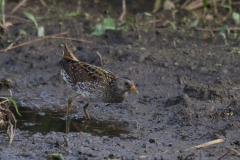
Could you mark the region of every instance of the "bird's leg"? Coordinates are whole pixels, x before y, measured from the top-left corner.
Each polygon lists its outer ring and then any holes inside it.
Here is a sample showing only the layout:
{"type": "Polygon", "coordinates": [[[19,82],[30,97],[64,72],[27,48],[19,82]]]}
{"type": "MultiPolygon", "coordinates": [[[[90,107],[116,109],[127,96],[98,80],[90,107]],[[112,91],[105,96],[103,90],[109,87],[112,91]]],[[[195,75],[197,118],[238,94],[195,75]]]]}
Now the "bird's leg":
{"type": "Polygon", "coordinates": [[[87,108],[89,105],[90,104],[93,102],[89,102],[84,106],[83,110],[84,108],[84,112],[88,120],[92,120],[91,119],[87,111],[87,108]]]}
{"type": "Polygon", "coordinates": [[[76,97],[73,97],[68,100],[67,113],[67,117],[71,116],[70,115],[70,110],[72,101],[78,96],[74,96],[76,97]]]}
{"type": "Polygon", "coordinates": [[[68,134],[70,130],[70,118],[67,118],[66,121],[66,133],[68,134]]]}

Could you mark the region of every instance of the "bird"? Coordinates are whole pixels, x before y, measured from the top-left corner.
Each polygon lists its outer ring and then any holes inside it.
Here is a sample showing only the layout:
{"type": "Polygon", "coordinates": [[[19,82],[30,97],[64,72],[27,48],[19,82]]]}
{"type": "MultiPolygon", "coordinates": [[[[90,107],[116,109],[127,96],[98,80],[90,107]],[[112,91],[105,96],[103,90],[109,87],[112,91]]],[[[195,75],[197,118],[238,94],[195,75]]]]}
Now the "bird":
{"type": "Polygon", "coordinates": [[[74,99],[79,96],[88,99],[88,103],[83,107],[84,112],[88,120],[92,120],[89,115],[87,109],[90,104],[95,102],[112,103],[120,103],[126,99],[128,92],[132,92],[138,94],[139,94],[135,86],[133,81],[129,78],[125,77],[120,77],[110,71],[105,70],[97,66],[92,65],[84,62],[79,61],[69,49],[66,43],[63,49],[63,54],[59,63],[62,68],[62,76],[70,88],[72,88],[77,94],[73,97],[68,99],[67,112],[67,117],[71,116],[69,112],[70,112],[71,104],[74,99]]]}

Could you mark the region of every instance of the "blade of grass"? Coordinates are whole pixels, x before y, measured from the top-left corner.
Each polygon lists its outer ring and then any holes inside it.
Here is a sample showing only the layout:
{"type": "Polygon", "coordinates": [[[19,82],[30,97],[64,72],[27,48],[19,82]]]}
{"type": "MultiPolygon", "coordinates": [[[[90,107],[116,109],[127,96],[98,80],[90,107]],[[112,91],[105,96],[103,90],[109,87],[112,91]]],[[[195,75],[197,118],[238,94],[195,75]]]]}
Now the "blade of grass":
{"type": "Polygon", "coordinates": [[[1,102],[0,101],[0,105],[2,103],[8,102],[6,101],[12,102],[15,108],[18,115],[21,116],[23,116],[19,113],[18,108],[16,103],[12,98],[12,93],[10,89],[9,88],[10,95],[10,99],[6,97],[0,97],[2,99],[7,99],[5,101],[1,102]]]}
{"type": "Polygon", "coordinates": [[[10,99],[12,99],[12,93],[10,89],[9,90],[11,96],[10,99]]]}
{"type": "Polygon", "coordinates": [[[18,115],[21,116],[23,116],[19,113],[18,108],[15,101],[11,99],[9,99],[9,102],[12,102],[15,108],[18,115]]]}
{"type": "Polygon", "coordinates": [[[131,22],[129,23],[134,23],[134,19],[130,17],[125,18],[127,19],[127,21],[131,22]]]}
{"type": "Polygon", "coordinates": [[[232,0],[228,0],[230,7],[232,4],[232,0]]]}
{"type": "Polygon", "coordinates": [[[158,8],[159,9],[161,5],[161,0],[156,0],[154,6],[154,8],[152,12],[153,13],[157,12],[158,8]]]}
{"type": "Polygon", "coordinates": [[[198,19],[198,17],[197,13],[191,10],[187,10],[186,8],[187,11],[191,13],[198,19]]]}
{"type": "Polygon", "coordinates": [[[216,0],[213,0],[214,15],[216,16],[218,13],[217,7],[216,4],[216,0]]]}
{"type": "MultiPolygon", "coordinates": [[[[0,97],[0,99],[4,99],[8,100],[8,98],[4,97],[0,97]]],[[[0,103],[2,103],[1,101],[0,103]]]]}
{"type": "Polygon", "coordinates": [[[24,11],[25,16],[34,22],[37,29],[38,29],[38,25],[35,18],[31,13],[25,12],[24,11]]]}

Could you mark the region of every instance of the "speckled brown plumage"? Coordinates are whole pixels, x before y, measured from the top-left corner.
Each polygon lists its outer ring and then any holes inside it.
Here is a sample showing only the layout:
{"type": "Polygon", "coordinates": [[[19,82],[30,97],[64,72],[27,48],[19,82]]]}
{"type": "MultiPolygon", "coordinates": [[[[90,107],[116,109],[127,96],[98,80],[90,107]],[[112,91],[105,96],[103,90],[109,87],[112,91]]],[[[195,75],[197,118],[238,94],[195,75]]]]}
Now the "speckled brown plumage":
{"type": "MultiPolygon", "coordinates": [[[[60,64],[63,69],[62,76],[63,74],[63,78],[72,89],[76,91],[78,95],[80,95],[89,99],[89,103],[84,106],[84,111],[88,119],[90,119],[86,109],[91,102],[117,103],[121,102],[126,99],[128,90],[136,93],[138,93],[134,86],[134,84],[132,80],[128,78],[124,77],[119,77],[110,71],[104,70],[99,67],[82,62],[79,61],[67,47],[69,46],[65,45],[62,58],[61,59],[60,64]]],[[[75,97],[68,100],[68,108],[67,112],[68,116],[72,101],[75,97]]]]}

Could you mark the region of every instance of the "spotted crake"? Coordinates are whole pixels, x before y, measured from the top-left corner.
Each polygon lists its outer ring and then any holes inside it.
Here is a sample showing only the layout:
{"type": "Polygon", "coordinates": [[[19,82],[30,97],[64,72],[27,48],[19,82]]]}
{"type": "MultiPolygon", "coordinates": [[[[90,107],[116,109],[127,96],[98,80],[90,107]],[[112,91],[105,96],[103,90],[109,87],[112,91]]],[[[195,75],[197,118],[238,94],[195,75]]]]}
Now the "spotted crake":
{"type": "Polygon", "coordinates": [[[72,89],[76,91],[77,96],[73,97],[68,100],[67,112],[67,116],[69,116],[70,109],[72,101],[77,97],[80,96],[87,98],[89,101],[84,107],[84,111],[88,120],[90,120],[90,117],[87,111],[87,107],[88,107],[90,103],[96,102],[113,103],[119,103],[126,99],[128,90],[138,94],[138,92],[136,89],[132,80],[128,78],[124,77],[120,77],[109,71],[102,69],[99,67],[82,62],[77,59],[69,49],[66,44],[63,51],[63,55],[59,63],[63,69],[62,74],[63,78],[72,89]]]}

